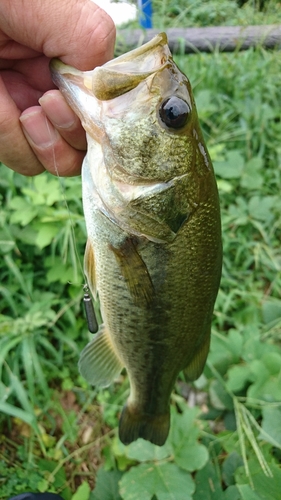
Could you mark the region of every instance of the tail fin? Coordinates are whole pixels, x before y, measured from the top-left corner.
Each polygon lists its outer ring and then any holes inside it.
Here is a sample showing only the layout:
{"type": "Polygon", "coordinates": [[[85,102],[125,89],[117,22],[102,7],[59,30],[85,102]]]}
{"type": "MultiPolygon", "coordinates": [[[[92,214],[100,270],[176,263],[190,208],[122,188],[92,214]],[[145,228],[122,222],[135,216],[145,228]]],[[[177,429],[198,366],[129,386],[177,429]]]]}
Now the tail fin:
{"type": "Polygon", "coordinates": [[[131,412],[127,403],[123,409],[119,424],[119,438],[123,444],[127,445],[136,440],[140,437],[151,442],[152,443],[160,446],[164,445],[168,435],[170,426],[170,412],[162,415],[151,415],[143,413],[139,413],[131,412]]]}

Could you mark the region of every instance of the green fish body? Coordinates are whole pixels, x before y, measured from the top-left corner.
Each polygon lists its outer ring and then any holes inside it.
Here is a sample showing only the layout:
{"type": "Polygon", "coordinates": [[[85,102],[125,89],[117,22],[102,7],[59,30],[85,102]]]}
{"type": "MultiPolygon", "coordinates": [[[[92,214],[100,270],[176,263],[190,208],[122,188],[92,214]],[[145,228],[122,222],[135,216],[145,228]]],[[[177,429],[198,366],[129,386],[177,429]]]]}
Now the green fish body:
{"type": "Polygon", "coordinates": [[[170,395],[179,373],[183,369],[187,380],[196,380],[203,371],[209,348],[212,315],[220,280],[222,255],[219,201],[214,172],[201,132],[189,81],[174,63],[168,47],[166,35],[160,34],[143,46],[89,72],[81,72],[56,60],[51,63],[53,79],[80,118],[87,133],[88,151],[82,169],[83,201],[88,238],[85,256],[85,272],[93,295],[99,297],[103,324],[95,337],[84,349],[79,362],[80,372],[90,384],[102,387],[108,386],[125,366],[130,382],[130,395],[120,417],[119,434],[122,443],[127,444],[141,437],[158,445],[164,445],[169,432],[170,420],[170,395]]]}

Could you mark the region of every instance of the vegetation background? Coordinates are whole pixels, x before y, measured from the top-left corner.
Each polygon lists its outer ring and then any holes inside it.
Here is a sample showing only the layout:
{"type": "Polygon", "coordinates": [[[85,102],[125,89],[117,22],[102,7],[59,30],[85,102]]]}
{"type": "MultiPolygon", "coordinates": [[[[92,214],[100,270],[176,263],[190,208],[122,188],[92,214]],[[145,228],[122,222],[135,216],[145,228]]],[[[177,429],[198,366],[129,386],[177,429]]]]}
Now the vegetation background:
{"type": "MultiPolygon", "coordinates": [[[[177,55],[175,60],[191,80],[204,133],[217,175],[221,203],[224,249],[224,264],[221,286],[215,308],[211,348],[204,374],[193,384],[187,385],[180,376],[172,396],[172,429],[166,446],[159,448],[142,440],[125,447],[117,439],[118,416],[128,393],[128,382],[125,374],[109,389],[98,391],[88,386],[77,372],[78,356],[89,337],[81,304],[84,282],[78,258],[82,261],[86,236],[82,211],[80,178],[59,179],[46,173],[34,178],[25,178],[1,166],[0,253],[0,500],[27,491],[56,491],[66,500],[241,500],[281,500],[281,263],[280,248],[281,226],[281,127],[280,114],[281,92],[281,53],[258,47],[245,52],[177,55]]],[[[228,0],[154,0],[154,27],[164,30],[168,27],[281,23],[281,4],[276,0],[239,2],[228,0]]]]}

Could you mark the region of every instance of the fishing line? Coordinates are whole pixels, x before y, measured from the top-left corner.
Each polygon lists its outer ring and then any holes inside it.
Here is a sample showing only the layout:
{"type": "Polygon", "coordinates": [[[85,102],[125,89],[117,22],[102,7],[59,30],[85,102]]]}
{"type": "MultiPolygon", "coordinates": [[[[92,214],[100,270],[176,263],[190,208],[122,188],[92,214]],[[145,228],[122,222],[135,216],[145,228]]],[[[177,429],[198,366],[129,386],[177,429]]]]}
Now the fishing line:
{"type": "MultiPolygon", "coordinates": [[[[81,273],[84,279],[83,292],[84,290],[83,298],[83,302],[89,331],[92,333],[96,333],[98,329],[98,323],[97,321],[92,298],[87,280],[79,255],[75,233],[74,223],[72,217],[66,197],[65,192],[65,186],[63,181],[59,173],[56,158],[54,145],[52,144],[53,163],[54,167],[60,186],[63,199],[68,215],[70,223],[70,228],[72,239],[75,257],[79,265],[81,273]]],[[[50,127],[46,116],[45,118],[47,129],[51,140],[52,138],[50,127]]]]}

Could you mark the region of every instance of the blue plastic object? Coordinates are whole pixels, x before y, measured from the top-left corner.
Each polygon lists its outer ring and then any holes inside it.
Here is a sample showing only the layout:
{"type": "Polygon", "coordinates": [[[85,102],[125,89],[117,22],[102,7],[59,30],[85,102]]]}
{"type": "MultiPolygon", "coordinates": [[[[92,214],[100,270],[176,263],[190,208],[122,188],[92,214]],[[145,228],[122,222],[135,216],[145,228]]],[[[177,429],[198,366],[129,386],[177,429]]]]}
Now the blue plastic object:
{"type": "Polygon", "coordinates": [[[141,27],[146,28],[152,28],[152,1],[150,0],[138,0],[138,5],[140,13],[140,18],[139,22],[141,27]]]}

